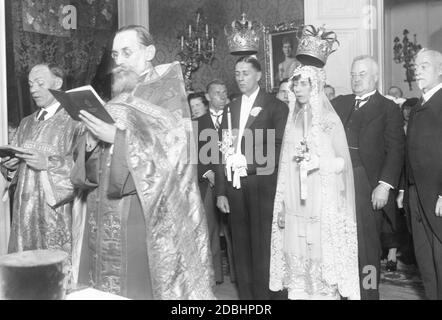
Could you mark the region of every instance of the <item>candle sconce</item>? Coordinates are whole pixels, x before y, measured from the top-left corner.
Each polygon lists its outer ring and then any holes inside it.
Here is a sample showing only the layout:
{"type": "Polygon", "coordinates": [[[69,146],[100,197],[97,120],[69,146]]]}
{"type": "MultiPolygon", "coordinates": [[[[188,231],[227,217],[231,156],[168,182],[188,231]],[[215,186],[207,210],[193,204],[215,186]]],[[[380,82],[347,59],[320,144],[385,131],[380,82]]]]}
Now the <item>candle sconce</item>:
{"type": "Polygon", "coordinates": [[[202,14],[202,9],[198,9],[196,12],[196,19],[195,24],[190,23],[184,32],[178,36],[180,45],[180,51],[178,54],[183,69],[186,87],[186,91],[192,91],[192,74],[199,69],[202,63],[211,64],[214,58],[215,50],[215,38],[212,30],[202,14]]]}
{"type": "Polygon", "coordinates": [[[406,78],[405,82],[408,82],[410,91],[412,89],[412,82],[415,81],[414,66],[414,60],[416,55],[418,51],[422,49],[421,45],[417,44],[416,34],[414,34],[414,40],[412,43],[408,38],[409,31],[406,28],[403,32],[403,39],[401,44],[399,37],[395,37],[393,51],[394,49],[394,61],[397,63],[404,63],[403,67],[406,69],[406,78]]]}

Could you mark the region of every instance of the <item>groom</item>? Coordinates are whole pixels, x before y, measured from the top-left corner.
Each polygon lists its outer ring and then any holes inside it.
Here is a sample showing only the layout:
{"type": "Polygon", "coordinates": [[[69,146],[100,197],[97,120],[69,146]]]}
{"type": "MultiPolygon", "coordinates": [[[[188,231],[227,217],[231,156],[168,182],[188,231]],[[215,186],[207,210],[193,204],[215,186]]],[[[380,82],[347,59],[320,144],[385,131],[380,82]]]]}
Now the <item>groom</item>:
{"type": "Polygon", "coordinates": [[[262,76],[260,62],[253,56],[240,57],[235,66],[235,78],[243,96],[233,101],[224,108],[224,115],[220,129],[220,135],[228,129],[230,123],[235,135],[242,136],[233,142],[233,146],[238,154],[234,157],[248,163],[243,169],[241,177],[233,181],[227,181],[225,173],[225,165],[221,164],[217,165],[216,180],[217,207],[224,213],[228,213],[232,233],[233,251],[237,282],[240,300],[268,300],[276,297],[269,289],[270,246],[273,206],[276,189],[277,173],[279,154],[288,113],[288,107],[282,102],[260,89],[258,82],[262,76]],[[231,121],[229,121],[228,109],[231,113],[231,121]]]}

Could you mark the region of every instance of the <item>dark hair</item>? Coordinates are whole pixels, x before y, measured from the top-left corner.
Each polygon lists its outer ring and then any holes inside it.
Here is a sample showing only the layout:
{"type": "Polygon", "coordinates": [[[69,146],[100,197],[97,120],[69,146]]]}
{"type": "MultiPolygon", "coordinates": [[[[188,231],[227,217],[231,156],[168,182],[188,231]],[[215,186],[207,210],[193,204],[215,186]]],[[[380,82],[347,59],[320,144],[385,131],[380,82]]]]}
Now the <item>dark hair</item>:
{"type": "Polygon", "coordinates": [[[287,43],[291,45],[289,46],[292,46],[292,42],[288,37],[284,37],[282,40],[282,45],[286,44],[287,43]]]}
{"type": "Polygon", "coordinates": [[[119,29],[116,33],[117,34],[128,31],[135,31],[137,34],[140,44],[141,44],[147,47],[147,46],[154,45],[154,40],[152,36],[149,32],[144,26],[138,25],[129,25],[123,27],[119,29]]]}
{"type": "Polygon", "coordinates": [[[227,87],[225,83],[223,83],[225,82],[219,79],[215,79],[211,81],[207,84],[206,88],[206,92],[208,93],[212,85],[221,85],[227,87]]]}
{"type": "MultiPolygon", "coordinates": [[[[292,78],[292,82],[293,86],[295,81],[299,81],[301,78],[302,77],[301,74],[299,74],[295,76],[292,78]]],[[[310,78],[308,78],[308,79],[310,86],[312,86],[312,82],[310,78]]]]}
{"type": "Polygon", "coordinates": [[[285,78],[281,80],[279,84],[280,84],[280,85],[284,83],[289,82],[289,78],[285,78]]]}
{"type": "Polygon", "coordinates": [[[34,65],[31,69],[31,70],[38,66],[40,66],[47,67],[52,74],[52,75],[61,79],[64,80],[65,74],[64,70],[56,64],[54,63],[41,63],[34,65]]]}
{"type": "Polygon", "coordinates": [[[209,106],[209,103],[205,96],[205,93],[203,92],[196,92],[194,93],[190,93],[187,98],[189,106],[190,106],[190,101],[196,99],[200,98],[203,104],[207,107],[209,106]]]}
{"type": "Polygon", "coordinates": [[[406,108],[412,108],[416,106],[416,105],[419,101],[419,99],[417,98],[410,98],[408,99],[403,103],[401,107],[402,111],[406,108]]]}
{"type": "Polygon", "coordinates": [[[255,70],[259,72],[263,71],[262,70],[261,65],[257,59],[256,56],[252,55],[247,55],[249,56],[243,56],[238,59],[235,64],[235,66],[242,62],[249,63],[250,63],[255,70]]]}
{"type": "Polygon", "coordinates": [[[328,84],[326,84],[325,86],[324,84],[324,89],[329,88],[333,90],[333,92],[335,92],[335,88],[328,84]]]}

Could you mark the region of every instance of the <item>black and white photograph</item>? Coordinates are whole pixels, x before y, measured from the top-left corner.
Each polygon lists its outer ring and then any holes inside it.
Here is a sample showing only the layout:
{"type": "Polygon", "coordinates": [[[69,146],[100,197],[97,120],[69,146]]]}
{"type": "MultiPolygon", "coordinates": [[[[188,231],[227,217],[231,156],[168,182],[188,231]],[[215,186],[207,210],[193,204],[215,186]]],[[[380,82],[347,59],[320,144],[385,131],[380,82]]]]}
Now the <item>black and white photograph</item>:
{"type": "Polygon", "coordinates": [[[165,304],[152,303],[145,310],[159,309],[160,319],[226,316],[274,318],[292,307],[279,301],[308,300],[442,300],[442,0],[0,0],[0,300],[116,300],[169,301],[165,304]]]}
{"type": "Polygon", "coordinates": [[[289,78],[291,74],[300,64],[295,57],[298,44],[298,33],[300,28],[302,30],[301,26],[295,27],[289,27],[292,25],[288,24],[283,28],[281,28],[277,31],[268,32],[266,41],[267,47],[266,53],[268,61],[268,70],[265,71],[269,73],[268,83],[269,81],[268,87],[277,92],[282,81],[289,78]]]}

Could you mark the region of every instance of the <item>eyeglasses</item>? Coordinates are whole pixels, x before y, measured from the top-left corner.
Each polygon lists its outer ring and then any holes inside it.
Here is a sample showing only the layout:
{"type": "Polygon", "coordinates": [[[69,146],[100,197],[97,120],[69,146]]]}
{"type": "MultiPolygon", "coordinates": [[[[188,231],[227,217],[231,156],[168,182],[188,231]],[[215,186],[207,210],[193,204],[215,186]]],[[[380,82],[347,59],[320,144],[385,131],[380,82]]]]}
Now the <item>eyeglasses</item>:
{"type": "MultiPolygon", "coordinates": [[[[131,49],[127,48],[124,48],[121,52],[122,56],[126,59],[130,58],[134,53],[131,49]]],[[[115,51],[114,50],[111,54],[111,57],[116,61],[120,55],[119,52],[115,51]]]]}
{"type": "Polygon", "coordinates": [[[359,78],[365,78],[368,74],[365,72],[363,72],[358,74],[354,73],[351,73],[351,77],[352,79],[359,78]]]}

